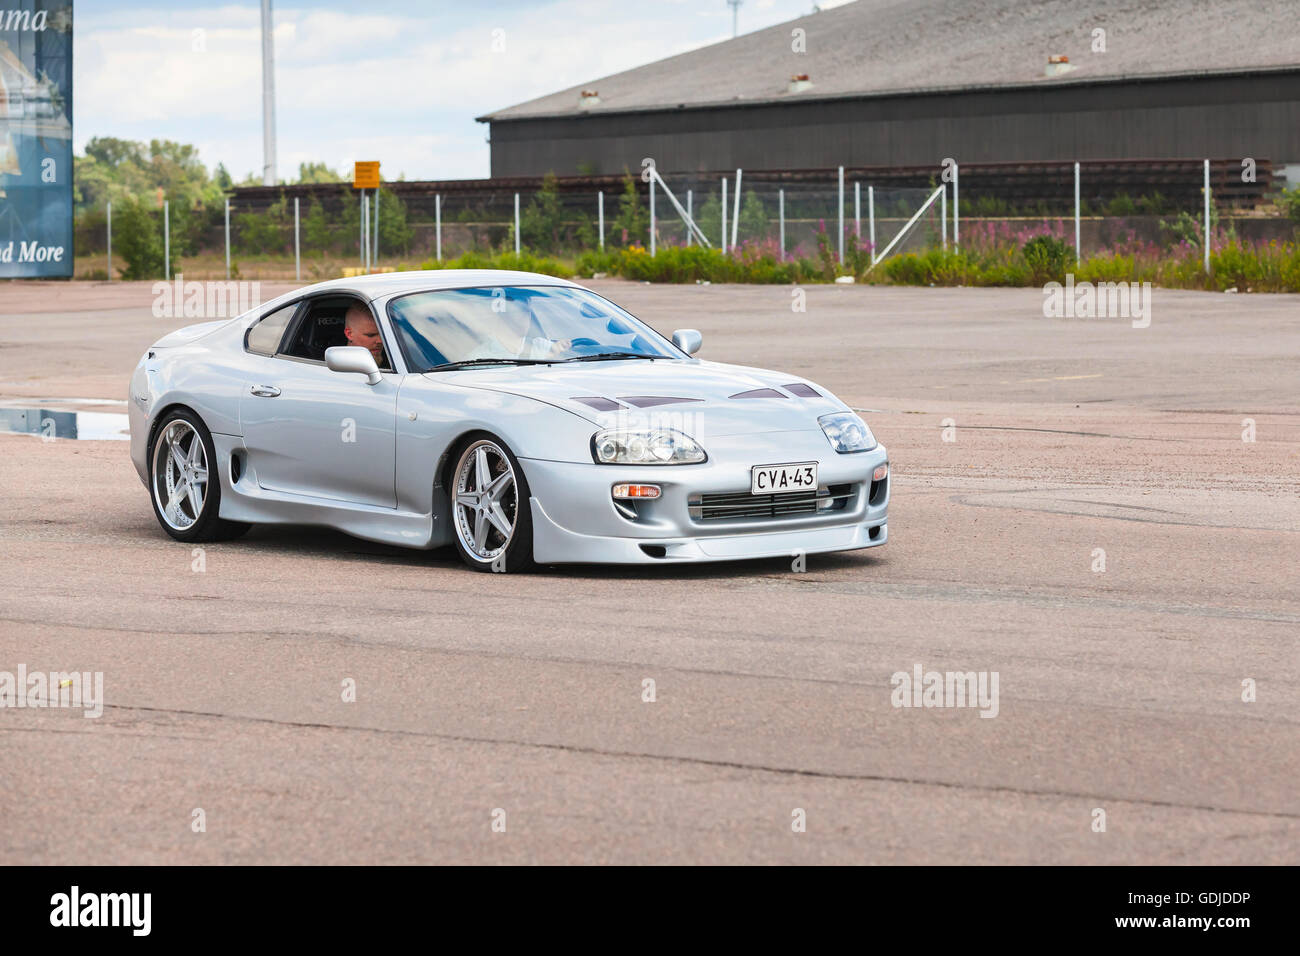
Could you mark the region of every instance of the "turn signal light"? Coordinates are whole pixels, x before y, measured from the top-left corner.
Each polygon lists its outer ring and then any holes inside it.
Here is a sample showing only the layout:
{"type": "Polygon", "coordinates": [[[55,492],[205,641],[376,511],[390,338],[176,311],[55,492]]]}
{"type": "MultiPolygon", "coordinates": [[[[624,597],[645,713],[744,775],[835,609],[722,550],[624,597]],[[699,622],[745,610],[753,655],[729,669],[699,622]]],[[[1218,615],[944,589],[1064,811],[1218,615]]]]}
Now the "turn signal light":
{"type": "Polygon", "coordinates": [[[616,499],[649,499],[658,498],[661,493],[660,486],[652,484],[616,484],[612,490],[612,496],[616,499]]]}
{"type": "Polygon", "coordinates": [[[876,467],[873,473],[872,480],[876,482],[882,481],[888,474],[888,463],[884,463],[876,467]]]}

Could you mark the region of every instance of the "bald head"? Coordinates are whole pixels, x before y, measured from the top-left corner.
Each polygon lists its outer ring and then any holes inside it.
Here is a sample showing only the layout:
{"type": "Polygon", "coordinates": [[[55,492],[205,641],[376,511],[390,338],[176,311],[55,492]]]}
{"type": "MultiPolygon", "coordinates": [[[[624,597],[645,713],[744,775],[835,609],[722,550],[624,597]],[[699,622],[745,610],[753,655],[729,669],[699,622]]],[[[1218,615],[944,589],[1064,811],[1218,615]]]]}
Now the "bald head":
{"type": "Polygon", "coordinates": [[[381,337],[374,319],[369,310],[360,303],[354,303],[345,314],[345,322],[344,333],[349,345],[363,347],[370,351],[378,365],[383,366],[386,362],[381,337]]]}

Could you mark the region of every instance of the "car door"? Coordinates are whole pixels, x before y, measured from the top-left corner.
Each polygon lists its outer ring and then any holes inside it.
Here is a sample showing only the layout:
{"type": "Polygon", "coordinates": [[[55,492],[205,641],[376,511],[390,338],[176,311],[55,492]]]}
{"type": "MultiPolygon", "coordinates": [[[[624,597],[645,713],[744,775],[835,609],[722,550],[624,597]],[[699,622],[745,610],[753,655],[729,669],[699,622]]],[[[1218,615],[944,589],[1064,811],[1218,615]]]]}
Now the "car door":
{"type": "Polygon", "coordinates": [[[240,402],[241,424],[250,467],[260,486],[266,490],[372,506],[395,508],[395,453],[396,403],[401,374],[384,372],[378,385],[368,385],[364,375],[330,371],[324,363],[279,353],[273,356],[247,355],[249,373],[244,382],[240,402]]]}

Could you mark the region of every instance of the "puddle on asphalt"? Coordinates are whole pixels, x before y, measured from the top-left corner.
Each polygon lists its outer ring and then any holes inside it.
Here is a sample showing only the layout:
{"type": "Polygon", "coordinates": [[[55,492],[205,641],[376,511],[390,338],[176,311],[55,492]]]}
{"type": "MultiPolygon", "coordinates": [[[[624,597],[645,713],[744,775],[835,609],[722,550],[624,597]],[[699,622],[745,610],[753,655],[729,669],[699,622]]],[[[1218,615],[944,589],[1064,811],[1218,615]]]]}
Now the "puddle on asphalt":
{"type": "Polygon", "coordinates": [[[78,406],[125,406],[125,402],[88,399],[66,399],[52,400],[46,405],[18,405],[14,399],[0,403],[0,432],[40,435],[44,439],[103,440],[129,440],[128,416],[124,413],[76,410],[78,406]]]}

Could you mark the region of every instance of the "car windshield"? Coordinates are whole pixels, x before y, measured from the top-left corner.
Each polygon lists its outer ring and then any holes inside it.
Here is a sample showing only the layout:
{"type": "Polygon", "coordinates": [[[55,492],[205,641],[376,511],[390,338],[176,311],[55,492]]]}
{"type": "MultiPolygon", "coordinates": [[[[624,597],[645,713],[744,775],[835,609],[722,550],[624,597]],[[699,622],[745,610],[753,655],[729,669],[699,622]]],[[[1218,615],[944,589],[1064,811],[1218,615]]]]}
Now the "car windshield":
{"type": "Polygon", "coordinates": [[[582,288],[551,286],[499,286],[430,291],[403,295],[389,303],[389,315],[412,369],[420,372],[476,364],[493,365],[629,359],[680,359],[686,357],[659,334],[607,300],[582,288]]]}

